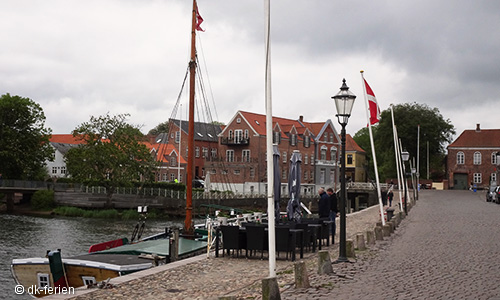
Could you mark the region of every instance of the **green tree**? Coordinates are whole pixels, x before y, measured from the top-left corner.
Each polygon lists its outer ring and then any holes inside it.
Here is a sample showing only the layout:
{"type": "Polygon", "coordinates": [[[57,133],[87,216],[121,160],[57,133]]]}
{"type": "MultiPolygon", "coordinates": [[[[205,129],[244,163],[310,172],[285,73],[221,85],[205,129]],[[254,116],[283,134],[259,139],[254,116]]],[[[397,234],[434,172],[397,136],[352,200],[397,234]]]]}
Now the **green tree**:
{"type": "MultiPolygon", "coordinates": [[[[442,179],[445,174],[445,168],[444,161],[446,152],[445,148],[452,140],[456,130],[449,119],[444,119],[437,108],[431,108],[425,104],[413,103],[405,103],[393,106],[394,120],[403,149],[410,153],[410,159],[416,158],[417,154],[417,145],[418,125],[420,125],[420,173],[424,175],[427,171],[426,163],[427,159],[426,143],[429,142],[429,169],[432,179],[442,179]]],[[[391,111],[388,109],[382,112],[380,122],[376,125],[372,127],[376,151],[379,174],[381,180],[388,178],[396,178],[397,174],[396,172],[392,124],[391,111]]],[[[368,130],[364,128],[355,134],[355,139],[358,144],[364,144],[363,139],[367,139],[368,143],[366,147],[360,146],[371,155],[371,148],[369,142],[368,130]]],[[[373,171],[373,161],[367,167],[373,171]]],[[[409,168],[408,162],[406,167],[409,168]]]]}
{"type": "Polygon", "coordinates": [[[84,141],[82,145],[68,151],[65,158],[69,174],[78,181],[92,180],[106,187],[108,196],[107,206],[111,206],[111,198],[118,186],[128,186],[133,180],[144,181],[149,181],[153,179],[153,172],[157,165],[154,158],[145,144],[141,142],[144,137],[138,127],[126,123],[127,113],[114,116],[107,115],[98,117],[91,117],[89,122],[82,123],[73,132],[74,136],[84,141]]]}
{"type": "Polygon", "coordinates": [[[12,96],[8,93],[0,96],[0,172],[3,178],[18,179],[43,180],[47,173],[45,166],[45,161],[53,159],[54,151],[49,142],[51,134],[51,130],[45,127],[45,122],[46,118],[40,105],[28,98],[24,98],[19,96],[12,96]]]}
{"type": "Polygon", "coordinates": [[[149,131],[148,134],[149,135],[153,135],[155,136],[161,133],[168,133],[169,131],[169,123],[170,122],[166,121],[159,124],[154,128],[149,131]]]}

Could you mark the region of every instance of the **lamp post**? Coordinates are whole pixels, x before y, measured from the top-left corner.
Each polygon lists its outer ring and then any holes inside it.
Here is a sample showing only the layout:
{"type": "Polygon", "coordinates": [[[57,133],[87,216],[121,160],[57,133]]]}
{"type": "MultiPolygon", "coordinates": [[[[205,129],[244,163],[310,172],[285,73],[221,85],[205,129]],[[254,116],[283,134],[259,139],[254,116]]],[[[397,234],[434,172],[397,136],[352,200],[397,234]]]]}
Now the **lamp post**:
{"type": "Polygon", "coordinates": [[[403,163],[403,169],[404,187],[404,200],[405,200],[404,204],[405,215],[408,215],[407,206],[408,197],[407,192],[406,177],[405,162],[409,160],[409,152],[405,151],[401,152],[401,155],[403,163]]]}
{"type": "Polygon", "coordinates": [[[337,115],[338,121],[342,128],[341,133],[341,194],[340,217],[340,235],[339,256],[337,262],[348,262],[346,247],[346,188],[345,167],[346,161],[345,156],[346,132],[345,128],[348,122],[356,96],[351,92],[350,92],[345,79],[344,80],[339,92],[331,98],[334,99],[337,111],[337,115]]]}

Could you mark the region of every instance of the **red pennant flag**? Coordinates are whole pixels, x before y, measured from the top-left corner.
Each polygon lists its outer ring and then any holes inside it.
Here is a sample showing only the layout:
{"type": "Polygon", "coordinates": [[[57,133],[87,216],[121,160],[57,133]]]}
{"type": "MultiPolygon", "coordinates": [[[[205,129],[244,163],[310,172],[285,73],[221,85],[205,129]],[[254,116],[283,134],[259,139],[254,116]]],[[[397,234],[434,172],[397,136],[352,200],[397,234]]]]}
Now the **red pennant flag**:
{"type": "Polygon", "coordinates": [[[373,125],[379,122],[380,120],[380,109],[379,107],[375,96],[374,93],[364,78],[363,79],[365,84],[368,101],[369,105],[370,115],[370,124],[373,125]]]}
{"type": "Polygon", "coordinates": [[[203,31],[206,31],[201,28],[201,24],[204,20],[203,19],[199,13],[198,6],[197,8],[197,3],[195,3],[196,11],[197,22],[196,26],[196,30],[199,31],[205,32],[203,31]]]}

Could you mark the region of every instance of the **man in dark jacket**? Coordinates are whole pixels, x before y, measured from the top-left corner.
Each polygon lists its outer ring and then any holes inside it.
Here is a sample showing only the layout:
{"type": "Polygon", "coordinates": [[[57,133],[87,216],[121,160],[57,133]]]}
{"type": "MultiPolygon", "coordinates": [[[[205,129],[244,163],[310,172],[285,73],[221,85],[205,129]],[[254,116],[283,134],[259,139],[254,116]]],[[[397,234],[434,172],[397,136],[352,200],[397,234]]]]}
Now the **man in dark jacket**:
{"type": "Polygon", "coordinates": [[[328,196],[329,194],[330,204],[330,214],[329,216],[331,221],[333,222],[331,227],[332,243],[333,245],[335,241],[336,226],[335,219],[339,212],[338,207],[337,196],[334,192],[332,188],[328,188],[327,191],[328,196]]]}
{"type": "Polygon", "coordinates": [[[319,217],[322,218],[329,218],[330,214],[330,200],[328,195],[323,188],[319,188],[318,193],[320,196],[318,207],[319,213],[319,217]]]}

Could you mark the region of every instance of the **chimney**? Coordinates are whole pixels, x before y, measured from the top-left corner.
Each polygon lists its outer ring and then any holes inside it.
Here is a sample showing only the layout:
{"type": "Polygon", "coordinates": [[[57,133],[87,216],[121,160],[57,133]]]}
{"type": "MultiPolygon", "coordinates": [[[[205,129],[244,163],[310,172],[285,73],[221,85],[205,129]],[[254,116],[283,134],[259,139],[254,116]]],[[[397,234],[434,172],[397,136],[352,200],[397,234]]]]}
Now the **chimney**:
{"type": "Polygon", "coordinates": [[[299,120],[302,124],[303,120],[303,116],[301,114],[299,117],[299,120]]]}
{"type": "Polygon", "coordinates": [[[479,122],[477,125],[476,123],[476,132],[480,132],[481,131],[479,122]]]}

